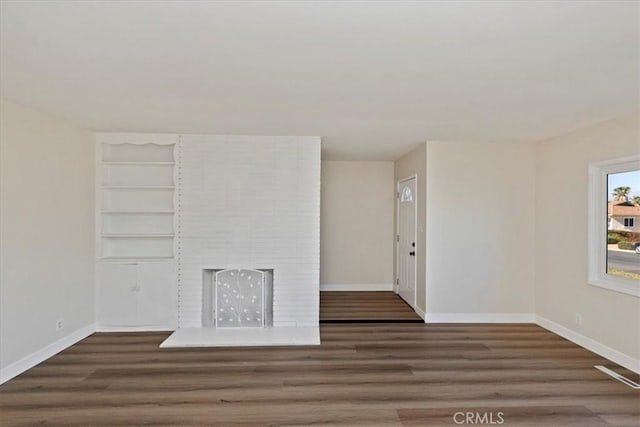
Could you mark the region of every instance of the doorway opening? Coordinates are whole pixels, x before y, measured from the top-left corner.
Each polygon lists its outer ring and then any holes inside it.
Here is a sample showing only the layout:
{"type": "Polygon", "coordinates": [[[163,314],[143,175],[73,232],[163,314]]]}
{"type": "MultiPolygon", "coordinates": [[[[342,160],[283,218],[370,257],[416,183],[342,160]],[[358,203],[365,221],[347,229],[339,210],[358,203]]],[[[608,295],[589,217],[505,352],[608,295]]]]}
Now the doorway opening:
{"type": "Polygon", "coordinates": [[[424,323],[421,317],[401,298],[393,291],[325,291],[320,293],[320,323],[424,323]]]}

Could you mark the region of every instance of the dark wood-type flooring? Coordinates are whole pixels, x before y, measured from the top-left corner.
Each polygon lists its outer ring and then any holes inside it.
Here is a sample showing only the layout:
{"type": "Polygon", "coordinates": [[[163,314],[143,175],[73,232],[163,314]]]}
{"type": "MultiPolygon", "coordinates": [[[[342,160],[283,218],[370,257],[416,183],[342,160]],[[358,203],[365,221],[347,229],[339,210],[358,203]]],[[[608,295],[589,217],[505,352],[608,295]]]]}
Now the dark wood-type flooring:
{"type": "Polygon", "coordinates": [[[492,413],[494,423],[502,418],[505,425],[557,426],[640,425],[640,393],[592,368],[596,364],[608,364],[606,360],[535,325],[395,324],[326,324],[321,326],[322,345],[305,347],[161,349],[157,347],[170,333],[96,333],[0,387],[0,422],[3,426],[26,425],[67,425],[90,426],[113,425],[328,425],[405,426],[455,425],[453,417],[456,412],[492,413]]]}
{"type": "Polygon", "coordinates": [[[320,292],[320,321],[324,323],[331,322],[382,321],[415,322],[423,323],[423,321],[406,302],[393,292],[344,292],[320,292]]]}

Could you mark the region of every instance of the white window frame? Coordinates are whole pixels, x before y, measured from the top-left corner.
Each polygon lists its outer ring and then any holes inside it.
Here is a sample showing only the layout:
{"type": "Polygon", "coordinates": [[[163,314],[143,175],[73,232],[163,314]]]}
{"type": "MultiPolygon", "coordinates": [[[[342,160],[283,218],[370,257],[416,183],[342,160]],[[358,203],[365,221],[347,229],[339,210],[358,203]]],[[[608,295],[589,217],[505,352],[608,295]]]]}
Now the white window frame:
{"type": "Polygon", "coordinates": [[[635,218],[633,217],[624,217],[623,219],[623,223],[625,228],[634,228],[635,226],[635,218]],[[631,224],[629,225],[626,224],[631,224]]]}
{"type": "Polygon", "coordinates": [[[640,156],[634,156],[589,164],[589,208],[588,213],[589,217],[588,226],[588,283],[592,285],[634,296],[640,297],[640,283],[636,280],[611,275],[607,274],[607,234],[608,230],[607,221],[608,216],[607,205],[608,198],[607,175],[617,173],[627,172],[640,169],[640,156]]]}

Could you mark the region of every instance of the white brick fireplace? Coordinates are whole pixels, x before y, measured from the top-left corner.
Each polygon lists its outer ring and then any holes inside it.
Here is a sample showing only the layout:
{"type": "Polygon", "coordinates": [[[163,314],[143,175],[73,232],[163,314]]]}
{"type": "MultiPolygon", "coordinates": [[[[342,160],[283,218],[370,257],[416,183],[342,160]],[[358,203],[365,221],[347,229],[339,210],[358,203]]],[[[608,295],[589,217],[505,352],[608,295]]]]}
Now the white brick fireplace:
{"type": "MultiPolygon", "coordinates": [[[[320,206],[320,137],[281,137],[181,135],[176,150],[176,235],[178,322],[179,330],[164,344],[170,346],[189,334],[197,341],[208,335],[212,341],[221,339],[220,331],[216,334],[216,322],[207,322],[208,314],[202,310],[206,305],[206,281],[211,279],[211,272],[229,269],[248,269],[272,272],[272,328],[264,328],[262,333],[252,330],[245,344],[254,344],[270,334],[279,334],[278,330],[286,328],[290,337],[296,337],[289,328],[317,328],[319,319],[319,236],[320,206]]],[[[233,342],[237,341],[237,328],[222,334],[236,333],[233,342]]]]}

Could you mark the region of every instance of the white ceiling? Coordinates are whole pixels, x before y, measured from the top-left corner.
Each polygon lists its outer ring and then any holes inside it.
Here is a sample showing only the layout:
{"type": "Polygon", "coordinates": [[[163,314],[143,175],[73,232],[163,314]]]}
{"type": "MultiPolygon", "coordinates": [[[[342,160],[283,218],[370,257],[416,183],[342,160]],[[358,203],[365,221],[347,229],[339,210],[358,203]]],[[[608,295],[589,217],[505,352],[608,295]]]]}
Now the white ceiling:
{"type": "Polygon", "coordinates": [[[322,135],[324,159],[393,160],[424,140],[508,141],[513,142],[539,140],[632,112],[639,107],[639,7],[637,1],[511,2],[184,2],[155,1],[125,2],[66,2],[2,1],[0,29],[0,95],[96,131],[180,132],[184,133],[322,135]]]}

